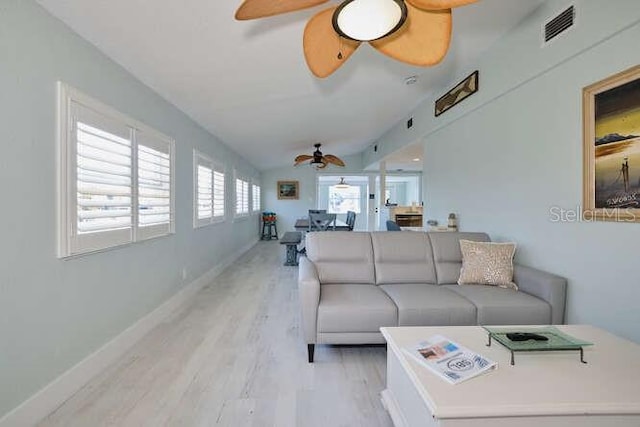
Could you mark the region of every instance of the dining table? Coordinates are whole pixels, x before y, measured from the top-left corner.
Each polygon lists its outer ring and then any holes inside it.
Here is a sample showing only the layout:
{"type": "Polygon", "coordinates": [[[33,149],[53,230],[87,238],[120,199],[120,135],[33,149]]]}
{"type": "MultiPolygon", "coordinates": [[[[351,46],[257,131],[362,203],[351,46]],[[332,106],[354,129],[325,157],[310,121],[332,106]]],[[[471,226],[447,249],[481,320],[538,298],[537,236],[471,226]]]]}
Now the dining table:
{"type": "MultiPolygon", "coordinates": [[[[303,218],[301,219],[297,219],[295,223],[294,228],[298,231],[308,231],[309,227],[309,218],[303,218]]],[[[336,218],[335,225],[335,231],[349,231],[350,229],[347,223],[336,218]]],[[[333,231],[333,227],[330,227],[329,230],[333,231]]]]}

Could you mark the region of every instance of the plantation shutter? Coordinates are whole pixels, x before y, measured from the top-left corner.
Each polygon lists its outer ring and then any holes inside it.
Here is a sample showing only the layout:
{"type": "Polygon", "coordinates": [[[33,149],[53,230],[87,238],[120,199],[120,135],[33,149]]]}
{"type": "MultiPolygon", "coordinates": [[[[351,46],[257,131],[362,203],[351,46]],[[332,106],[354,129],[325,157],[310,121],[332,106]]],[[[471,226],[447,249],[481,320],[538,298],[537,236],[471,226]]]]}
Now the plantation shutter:
{"type": "Polygon", "coordinates": [[[138,152],[137,162],[138,202],[138,239],[145,239],[167,234],[172,232],[172,219],[174,215],[172,183],[172,143],[148,132],[137,131],[136,137],[138,152]]]}
{"type": "Polygon", "coordinates": [[[209,219],[212,217],[213,203],[213,177],[212,168],[198,164],[197,169],[197,211],[198,219],[209,219]]]}
{"type": "Polygon", "coordinates": [[[236,216],[244,216],[248,214],[249,210],[249,202],[248,198],[249,194],[249,182],[240,178],[236,178],[236,184],[235,188],[236,192],[236,216]]]}
{"type": "Polygon", "coordinates": [[[216,165],[214,169],[213,176],[213,214],[214,218],[223,219],[225,214],[225,178],[224,167],[216,165]]]}
{"type": "Polygon", "coordinates": [[[248,214],[249,212],[249,183],[250,182],[242,180],[243,188],[242,186],[243,194],[243,205],[242,213],[244,214],[248,214]]]}
{"type": "Polygon", "coordinates": [[[236,215],[238,215],[242,214],[242,207],[243,203],[242,192],[242,180],[238,178],[236,178],[235,188],[236,198],[236,215]]]}
{"type": "Polygon", "coordinates": [[[253,205],[252,208],[253,212],[255,212],[260,211],[261,207],[261,189],[259,185],[254,184],[253,187],[252,201],[253,205]]]}
{"type": "Polygon", "coordinates": [[[68,201],[76,207],[69,206],[69,218],[70,223],[69,248],[71,254],[97,250],[132,241],[132,130],[127,126],[110,119],[78,103],[72,102],[70,127],[72,143],[69,170],[71,172],[67,190],[71,196],[68,201]]]}

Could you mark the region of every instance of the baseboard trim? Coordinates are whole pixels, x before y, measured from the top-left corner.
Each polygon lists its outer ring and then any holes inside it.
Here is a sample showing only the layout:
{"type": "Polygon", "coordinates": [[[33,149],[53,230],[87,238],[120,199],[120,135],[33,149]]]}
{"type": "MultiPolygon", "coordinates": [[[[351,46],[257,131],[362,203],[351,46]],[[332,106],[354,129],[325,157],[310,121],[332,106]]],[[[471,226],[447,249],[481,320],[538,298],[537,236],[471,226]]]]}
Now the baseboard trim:
{"type": "Polygon", "coordinates": [[[0,427],[25,427],[32,426],[42,420],[72,396],[93,378],[112,364],[144,336],[178,309],[190,303],[196,294],[236,260],[258,243],[257,238],[184,287],[166,301],[81,361],[55,379],[18,406],[0,418],[0,427]]]}

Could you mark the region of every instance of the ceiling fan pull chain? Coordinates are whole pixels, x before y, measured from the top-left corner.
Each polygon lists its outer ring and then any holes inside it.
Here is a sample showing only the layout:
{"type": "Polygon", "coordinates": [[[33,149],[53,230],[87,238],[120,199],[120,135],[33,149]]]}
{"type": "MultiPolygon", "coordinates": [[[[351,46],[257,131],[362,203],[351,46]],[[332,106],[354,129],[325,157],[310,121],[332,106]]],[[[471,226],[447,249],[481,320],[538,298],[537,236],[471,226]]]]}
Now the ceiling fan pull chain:
{"type": "Polygon", "coordinates": [[[342,60],[343,58],[342,49],[343,45],[342,41],[342,37],[338,35],[339,44],[339,48],[338,52],[337,59],[342,60]]]}

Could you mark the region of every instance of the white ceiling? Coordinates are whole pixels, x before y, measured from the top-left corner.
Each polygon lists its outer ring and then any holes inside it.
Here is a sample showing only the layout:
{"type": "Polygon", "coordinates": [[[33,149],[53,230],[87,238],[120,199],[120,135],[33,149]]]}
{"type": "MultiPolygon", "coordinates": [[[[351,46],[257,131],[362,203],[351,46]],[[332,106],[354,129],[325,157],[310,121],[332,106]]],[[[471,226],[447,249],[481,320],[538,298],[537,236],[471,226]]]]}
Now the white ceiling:
{"type": "Polygon", "coordinates": [[[445,61],[436,67],[418,68],[395,62],[364,44],[336,74],[322,80],[313,77],[306,67],[302,51],[302,37],[304,26],[309,17],[327,6],[255,21],[235,22],[233,15],[240,1],[206,0],[36,0],[44,7],[118,63],[262,170],[291,164],[294,155],[312,152],[314,142],[323,142],[323,152],[339,155],[355,154],[361,151],[412,110],[433,88],[451,83],[458,75],[457,69],[472,60],[539,5],[544,0],[485,0],[454,10],[454,34],[450,51],[445,61]],[[419,75],[418,84],[406,86],[403,79],[412,75],[419,75]]]}

